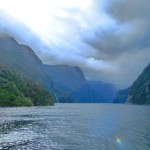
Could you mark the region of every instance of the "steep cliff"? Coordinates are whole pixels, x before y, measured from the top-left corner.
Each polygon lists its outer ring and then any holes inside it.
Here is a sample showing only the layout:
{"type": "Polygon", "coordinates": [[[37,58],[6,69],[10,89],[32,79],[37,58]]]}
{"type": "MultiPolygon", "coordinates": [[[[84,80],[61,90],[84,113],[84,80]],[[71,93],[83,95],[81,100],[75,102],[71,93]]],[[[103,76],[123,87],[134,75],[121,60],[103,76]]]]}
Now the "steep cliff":
{"type": "Polygon", "coordinates": [[[55,97],[55,102],[68,102],[72,103],[77,102],[91,102],[89,103],[96,102],[112,102],[112,100],[114,96],[114,88],[112,85],[106,84],[101,83],[103,82],[91,81],[87,81],[82,71],[79,67],[63,65],[53,65],[55,66],[48,65],[44,65],[31,48],[27,46],[18,43],[11,37],[7,36],[0,38],[0,65],[4,66],[12,70],[14,70],[26,76],[42,85],[43,87],[52,92],[53,96],[54,99],[55,97]]]}
{"type": "Polygon", "coordinates": [[[141,104],[150,104],[150,63],[144,70],[143,72],[133,84],[130,88],[128,98],[126,102],[128,103],[141,104]]]}
{"type": "Polygon", "coordinates": [[[42,63],[30,48],[26,46],[18,44],[13,38],[9,37],[1,37],[0,40],[0,64],[3,66],[5,66],[12,70],[15,70],[39,82],[44,79],[44,78],[41,73],[40,70],[42,63]],[[42,80],[41,78],[42,76],[42,80]]]}
{"type": "Polygon", "coordinates": [[[95,102],[106,103],[112,103],[115,96],[115,88],[113,84],[108,83],[104,83],[100,81],[88,81],[88,83],[93,93],[93,96],[95,96],[94,99],[95,102]]]}
{"type": "Polygon", "coordinates": [[[125,103],[128,97],[129,90],[130,88],[126,89],[117,91],[115,96],[114,103],[125,103]]]}
{"type": "MultiPolygon", "coordinates": [[[[72,92],[78,91],[83,85],[87,84],[87,82],[83,74],[83,73],[80,68],[72,66],[60,65],[51,66],[49,65],[44,65],[42,69],[43,69],[43,71],[51,80],[50,85],[55,97],[58,102],[75,102],[75,100],[77,97],[72,96],[72,92]]],[[[79,91],[78,94],[80,94],[79,91]]]]}
{"type": "Polygon", "coordinates": [[[21,73],[26,76],[39,83],[48,90],[53,92],[53,97],[56,98],[56,102],[73,102],[73,99],[76,99],[71,96],[70,96],[72,92],[76,91],[82,87],[87,82],[84,76],[82,71],[77,67],[68,66],[60,65],[53,66],[41,64],[43,63],[40,60],[35,54],[33,50],[27,46],[18,44],[13,38],[8,36],[8,37],[5,36],[0,38],[0,65],[4,66],[12,70],[16,70],[16,71],[21,73]]]}

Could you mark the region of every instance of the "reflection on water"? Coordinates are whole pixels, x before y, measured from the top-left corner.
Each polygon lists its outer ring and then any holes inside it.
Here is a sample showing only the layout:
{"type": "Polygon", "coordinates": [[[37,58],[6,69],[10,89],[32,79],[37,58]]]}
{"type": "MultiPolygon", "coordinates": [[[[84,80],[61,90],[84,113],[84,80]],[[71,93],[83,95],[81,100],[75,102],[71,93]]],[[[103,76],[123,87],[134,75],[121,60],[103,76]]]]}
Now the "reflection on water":
{"type": "Polygon", "coordinates": [[[149,106],[118,105],[102,104],[57,104],[53,107],[43,107],[21,108],[0,108],[0,150],[25,150],[27,149],[32,150],[150,150],[150,110],[149,106]]]}

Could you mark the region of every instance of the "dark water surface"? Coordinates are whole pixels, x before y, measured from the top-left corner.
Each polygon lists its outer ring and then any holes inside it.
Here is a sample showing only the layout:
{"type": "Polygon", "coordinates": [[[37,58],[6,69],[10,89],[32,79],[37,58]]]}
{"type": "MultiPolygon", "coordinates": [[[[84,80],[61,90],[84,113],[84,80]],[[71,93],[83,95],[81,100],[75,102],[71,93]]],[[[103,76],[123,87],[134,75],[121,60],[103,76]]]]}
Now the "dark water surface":
{"type": "Polygon", "coordinates": [[[150,150],[150,107],[148,106],[121,105],[106,104],[57,104],[53,107],[48,107],[16,108],[0,108],[0,149],[3,150],[69,150],[150,150]]]}

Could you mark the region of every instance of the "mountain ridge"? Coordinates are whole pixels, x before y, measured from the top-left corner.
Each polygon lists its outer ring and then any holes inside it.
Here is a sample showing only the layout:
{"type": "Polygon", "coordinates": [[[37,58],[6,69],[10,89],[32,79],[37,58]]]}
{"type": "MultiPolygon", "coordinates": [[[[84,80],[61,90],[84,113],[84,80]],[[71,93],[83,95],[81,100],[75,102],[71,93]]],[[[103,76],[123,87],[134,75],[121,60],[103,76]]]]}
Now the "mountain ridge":
{"type": "Polygon", "coordinates": [[[145,68],[141,74],[139,76],[133,83],[129,88],[122,90],[118,91],[116,94],[116,96],[114,100],[114,103],[120,103],[133,104],[144,105],[148,105],[146,104],[150,105],[150,62],[145,68]]]}
{"type": "Polygon", "coordinates": [[[126,99],[126,103],[131,103],[144,105],[142,104],[150,104],[150,62],[148,65],[137,79],[130,88],[127,100],[126,99]]]}
{"type": "Polygon", "coordinates": [[[0,37],[0,64],[5,66],[12,70],[16,70],[17,72],[21,73],[26,76],[39,83],[45,88],[51,92],[53,93],[53,97],[55,98],[55,102],[72,102],[70,103],[77,102],[102,102],[102,101],[96,98],[95,94],[102,91],[99,90],[97,93],[93,92],[81,69],[80,68],[76,66],[60,65],[47,65],[42,63],[42,62],[30,47],[22,44],[19,44],[14,38],[10,37],[0,37]]]}

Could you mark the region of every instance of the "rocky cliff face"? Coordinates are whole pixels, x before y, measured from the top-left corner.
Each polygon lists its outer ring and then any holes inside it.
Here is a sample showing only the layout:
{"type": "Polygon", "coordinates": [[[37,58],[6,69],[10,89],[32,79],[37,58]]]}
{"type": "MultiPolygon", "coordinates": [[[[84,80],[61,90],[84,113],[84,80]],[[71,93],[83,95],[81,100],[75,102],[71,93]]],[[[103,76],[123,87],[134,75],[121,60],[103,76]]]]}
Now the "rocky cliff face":
{"type": "Polygon", "coordinates": [[[144,70],[143,72],[133,84],[130,88],[128,98],[126,102],[128,103],[141,104],[150,104],[150,63],[144,70]]]}

